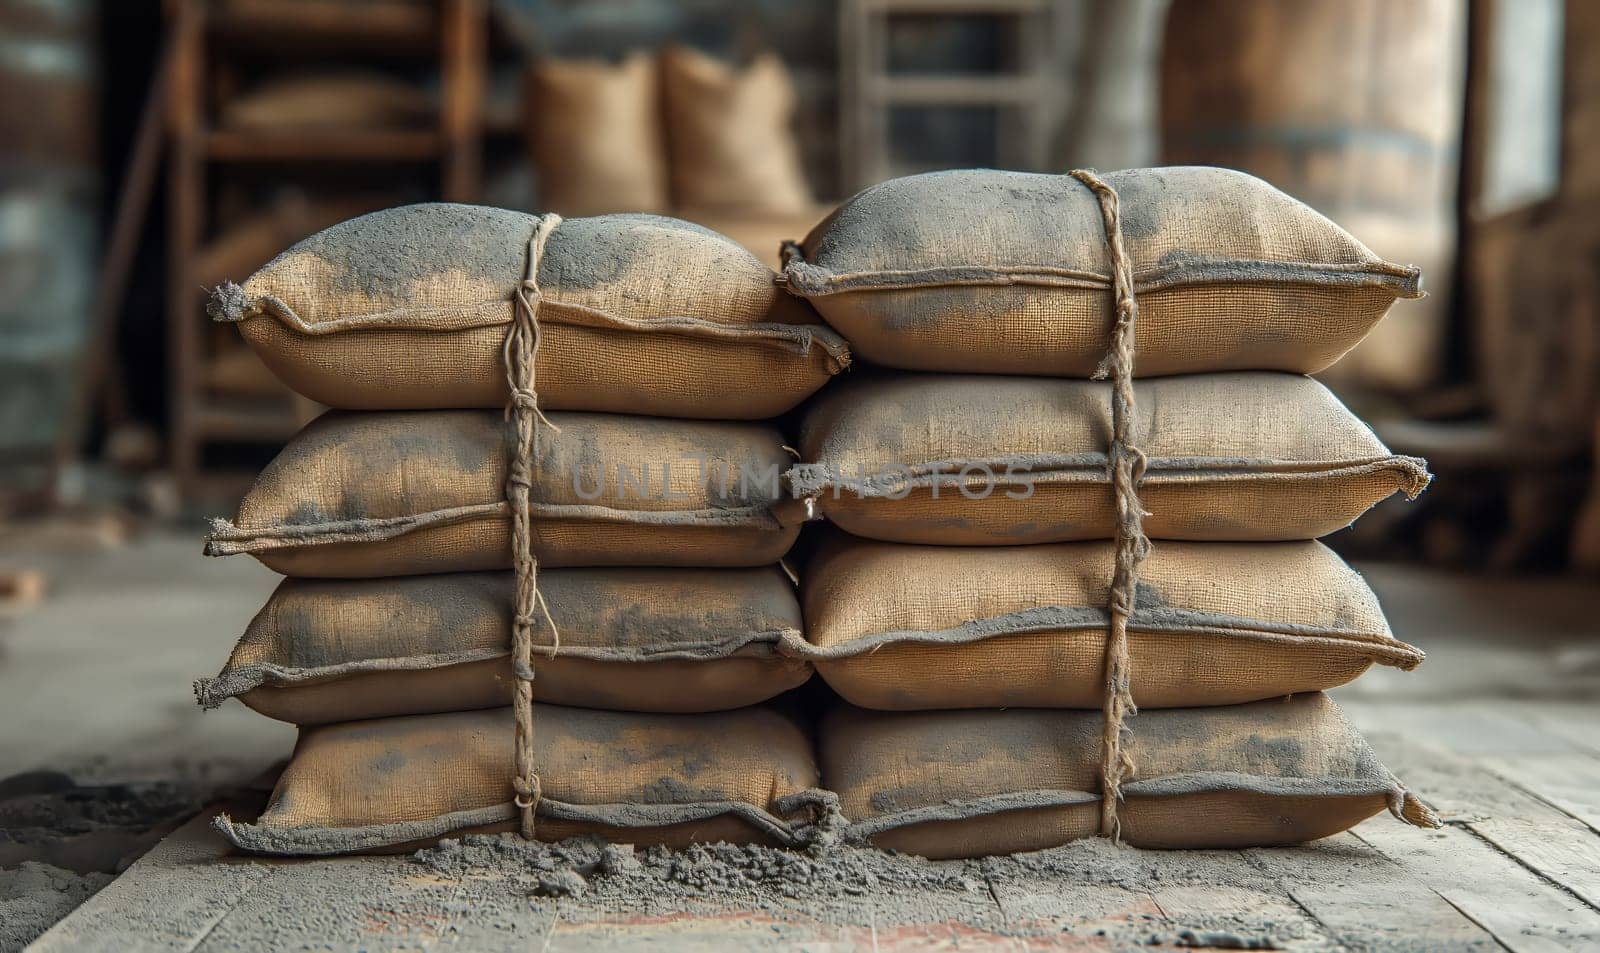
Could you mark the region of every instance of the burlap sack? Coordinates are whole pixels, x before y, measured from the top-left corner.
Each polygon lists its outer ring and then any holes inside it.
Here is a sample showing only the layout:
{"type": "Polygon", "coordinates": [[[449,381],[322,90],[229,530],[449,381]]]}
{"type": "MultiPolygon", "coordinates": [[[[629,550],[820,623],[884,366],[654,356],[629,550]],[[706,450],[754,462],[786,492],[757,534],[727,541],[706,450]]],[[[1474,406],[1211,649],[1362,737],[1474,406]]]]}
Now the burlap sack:
{"type": "MultiPolygon", "coordinates": [[[[824,784],[838,794],[849,838],[936,858],[968,857],[1042,849],[1099,833],[1101,802],[1099,787],[1101,713],[1028,709],[902,713],[871,712],[842,705],[825,718],[818,738],[824,784]]],[[[1132,718],[1129,748],[1135,766],[1118,811],[1123,841],[1139,847],[1202,849],[1296,844],[1342,832],[1385,808],[1417,826],[1437,826],[1437,819],[1380,764],[1370,748],[1327,697],[1318,693],[1235,706],[1147,711],[1132,718]]]]}
{"type": "MultiPolygon", "coordinates": [[[[1110,383],[1009,377],[890,374],[857,377],[821,395],[806,412],[799,445],[804,463],[790,470],[790,485],[840,527],[859,536],[899,542],[963,545],[1005,545],[1110,538],[1113,533],[1113,499],[1105,453],[1111,433],[1110,383]]],[[[1140,381],[1136,388],[1135,442],[1149,460],[1139,493],[1149,514],[1143,526],[1151,538],[1205,540],[1281,540],[1319,537],[1346,526],[1377,502],[1399,490],[1414,497],[1430,480],[1422,460],[1390,454],[1374,434],[1317,381],[1299,375],[1231,372],[1140,381]]]]}
{"type": "MultiPolygon", "coordinates": [[[[369,414],[331,412],[311,423],[264,469],[241,503],[234,522],[216,521],[205,551],[211,556],[249,552],[285,575],[350,578],[511,568],[510,515],[504,496],[511,432],[501,412],[436,411],[369,414]]],[[[549,420],[559,431],[540,425],[533,488],[533,551],[542,566],[756,566],[777,562],[798,535],[797,504],[784,498],[777,474],[790,460],[777,430],[755,424],[683,421],[598,414],[550,413],[549,420]]]]}
{"type": "MultiPolygon", "coordinates": [[[[1112,311],[1106,234],[1102,211],[1092,191],[1071,176],[961,169],[891,180],[862,191],[811,232],[784,270],[790,288],[809,299],[862,357],[884,365],[915,370],[1089,376],[1108,350],[1112,311]]],[[[1325,368],[1360,341],[1396,299],[1420,296],[1418,270],[1386,262],[1320,214],[1256,178],[1223,168],[1175,167],[1118,172],[1102,177],[1120,196],[1121,229],[1132,263],[1139,306],[1136,373],[1144,376],[1237,369],[1314,372],[1325,368]]]]}
{"type": "Polygon", "coordinates": [[[661,56],[662,87],[674,202],[680,209],[774,215],[805,214],[814,202],[801,166],[800,151],[794,129],[795,91],[787,68],[777,54],[762,54],[745,67],[735,67],[687,47],[674,47],[661,56]]]}
{"type": "MultiPolygon", "coordinates": [[[[249,626],[219,676],[196,684],[201,705],[213,708],[230,696],[270,717],[303,725],[510,705],[514,679],[508,659],[515,578],[509,573],[455,573],[374,580],[285,580],[249,626]]],[[[720,711],[759,703],[803,683],[811,674],[810,664],[778,653],[782,640],[800,638],[801,614],[792,584],[777,566],[743,570],[663,569],[560,569],[541,573],[537,583],[560,639],[539,615],[535,632],[535,699],[544,703],[633,711],[684,712],[720,711]]]]}
{"type": "MultiPolygon", "coordinates": [[[[1108,541],[1020,547],[954,547],[910,546],[850,539],[838,534],[809,562],[803,584],[807,640],[836,658],[817,660],[818,672],[847,701],[865,708],[900,710],[1001,707],[1100,708],[1104,690],[1104,652],[1115,545],[1108,541]]],[[[1393,638],[1375,597],[1362,578],[1319,542],[1275,543],[1157,543],[1141,568],[1137,602],[1128,624],[1133,701],[1142,709],[1232,704],[1331,688],[1354,679],[1375,662],[1410,669],[1422,661],[1422,652],[1393,638]]]]}
{"type": "Polygon", "coordinates": [[[566,216],[629,212],[664,212],[669,206],[667,156],[661,121],[661,94],[655,57],[645,53],[633,53],[616,65],[603,60],[539,59],[529,74],[527,119],[541,206],[566,216]]]}
{"type": "MultiPolygon", "coordinates": [[[[720,841],[795,844],[803,842],[822,803],[810,739],[789,717],[767,707],[700,715],[647,715],[536,705],[536,769],[541,781],[537,835],[547,841],[594,833],[620,843],[672,845],[720,841]]],[[[513,721],[510,709],[501,709],[362,721],[305,729],[264,813],[253,825],[218,816],[215,826],[236,846],[259,853],[305,855],[413,849],[445,836],[514,830],[518,813],[512,801],[513,721]]]]}
{"type": "MultiPolygon", "coordinates": [[[[771,270],[727,238],[684,222],[645,214],[565,220],[553,230],[537,267],[541,337],[535,376],[541,407],[714,419],[767,419],[791,408],[849,362],[847,347],[805,307],[777,289],[771,270]]],[[[293,390],[329,406],[351,409],[502,407],[508,398],[501,351],[524,279],[537,215],[465,205],[423,204],[376,212],[333,226],[294,245],[242,284],[219,287],[208,308],[215,319],[235,322],[268,366],[293,390]]]]}

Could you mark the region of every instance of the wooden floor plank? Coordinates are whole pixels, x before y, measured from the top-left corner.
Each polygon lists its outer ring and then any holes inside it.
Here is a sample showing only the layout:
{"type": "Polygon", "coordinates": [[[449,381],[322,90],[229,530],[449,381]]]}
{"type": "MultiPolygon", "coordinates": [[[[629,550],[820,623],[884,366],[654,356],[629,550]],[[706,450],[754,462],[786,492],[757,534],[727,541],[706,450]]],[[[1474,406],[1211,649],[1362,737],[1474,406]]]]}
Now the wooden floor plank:
{"type": "MultiPolygon", "coordinates": [[[[1407,949],[1445,953],[1484,953],[1506,949],[1495,938],[1400,865],[1348,832],[1316,843],[1315,848],[1266,848],[1247,851],[1246,856],[1266,873],[1278,879],[1289,896],[1321,924],[1338,943],[1354,951],[1407,949]]],[[[1375,817],[1369,824],[1393,824],[1392,817],[1375,817]]]]}
{"type": "MultiPolygon", "coordinates": [[[[1600,836],[1584,821],[1538,797],[1489,767],[1495,759],[1468,760],[1402,736],[1375,734],[1368,740],[1391,765],[1403,770],[1408,782],[1437,809],[1446,822],[1463,825],[1512,857],[1600,911],[1600,836]]],[[[1567,756],[1533,755],[1530,760],[1567,756]]]]}
{"type": "Polygon", "coordinates": [[[1007,923],[1019,927],[1055,922],[1063,927],[1108,919],[1131,921],[1143,918],[1154,920],[1162,915],[1146,892],[1117,885],[1098,885],[1093,887],[1042,878],[1031,884],[990,881],[990,889],[1007,923]]]}
{"type": "Polygon", "coordinates": [[[1576,950],[1600,948],[1600,915],[1581,901],[1561,891],[1463,827],[1449,825],[1435,832],[1397,824],[1368,824],[1357,830],[1357,836],[1395,861],[1409,873],[1494,936],[1500,942],[1515,953],[1567,953],[1576,950]]]}
{"type": "Polygon", "coordinates": [[[1560,737],[1578,749],[1600,757],[1600,706],[1590,699],[1576,701],[1567,699],[1539,700],[1523,700],[1496,702],[1497,706],[1509,716],[1527,722],[1541,731],[1560,737]]]}
{"type": "Polygon", "coordinates": [[[1443,703],[1396,700],[1342,702],[1341,706],[1360,730],[1367,734],[1400,734],[1424,740],[1435,747],[1469,759],[1481,757],[1544,754],[1570,754],[1580,749],[1558,734],[1541,728],[1504,710],[1496,699],[1470,698],[1460,701],[1443,703]]]}
{"type": "Polygon", "coordinates": [[[1506,716],[1525,722],[1540,733],[1560,738],[1571,746],[1571,752],[1534,755],[1523,752],[1503,754],[1484,759],[1486,765],[1543,800],[1581,820],[1600,833],[1600,705],[1586,703],[1526,701],[1506,706],[1506,716]]]}
{"type": "Polygon", "coordinates": [[[1538,873],[1579,897],[1595,909],[1600,910],[1600,866],[1597,862],[1599,840],[1575,831],[1569,836],[1562,836],[1547,823],[1514,818],[1492,818],[1468,823],[1468,828],[1538,873]]]}
{"type": "Polygon", "coordinates": [[[1583,823],[1512,785],[1483,766],[1482,760],[1439,750],[1433,745],[1450,743],[1483,751],[1502,751],[1516,743],[1517,728],[1499,724],[1494,716],[1481,716],[1465,728],[1447,719],[1416,718],[1388,721],[1389,728],[1368,733],[1375,751],[1421,796],[1439,811],[1447,826],[1436,833],[1396,824],[1365,823],[1356,833],[1518,953],[1600,947],[1600,912],[1587,899],[1600,887],[1591,871],[1600,871],[1600,839],[1583,823]]]}
{"type": "Polygon", "coordinates": [[[1488,770],[1554,808],[1580,821],[1593,832],[1600,833],[1600,760],[1587,754],[1492,757],[1481,759],[1480,763],[1488,770]]]}
{"type": "Polygon", "coordinates": [[[1211,937],[1209,943],[1224,944],[1240,943],[1243,949],[1256,942],[1258,948],[1289,950],[1333,950],[1339,945],[1333,936],[1275,883],[1272,890],[1226,885],[1180,885],[1152,891],[1151,897],[1171,929],[1211,937]],[[1224,917],[1240,921],[1239,926],[1225,929],[1207,929],[1206,924],[1224,917]]]}
{"type": "MultiPolygon", "coordinates": [[[[1163,946],[1211,937],[1219,942],[1269,944],[1275,949],[1317,951],[1336,948],[1332,934],[1297,904],[1275,877],[1263,872],[1240,851],[1142,851],[1126,847],[1127,853],[1098,879],[1090,866],[1079,876],[987,876],[987,882],[1010,927],[1033,948],[1044,938],[1074,939],[1078,944],[1103,936],[1114,950],[1139,942],[1163,946]]],[[[1322,855],[1319,846],[1307,849],[1307,854],[1324,856],[1327,869],[1340,868],[1343,859],[1322,855]]],[[[1005,861],[986,861],[986,874],[992,874],[1005,861]]]]}

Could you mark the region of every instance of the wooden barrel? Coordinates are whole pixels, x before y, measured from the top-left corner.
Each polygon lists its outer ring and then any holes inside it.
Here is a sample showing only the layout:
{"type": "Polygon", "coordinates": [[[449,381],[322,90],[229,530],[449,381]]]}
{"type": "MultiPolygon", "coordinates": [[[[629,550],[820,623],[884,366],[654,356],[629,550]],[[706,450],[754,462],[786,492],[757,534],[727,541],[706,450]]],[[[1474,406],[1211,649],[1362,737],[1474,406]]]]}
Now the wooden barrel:
{"type": "Polygon", "coordinates": [[[1465,50],[1465,0],[1173,0],[1168,16],[1161,76],[1162,163],[1227,166],[1256,174],[1330,216],[1384,258],[1423,267],[1428,299],[1401,303],[1360,348],[1324,376],[1349,385],[1408,391],[1435,380],[1443,362],[1457,242],[1456,206],[1465,50]]]}

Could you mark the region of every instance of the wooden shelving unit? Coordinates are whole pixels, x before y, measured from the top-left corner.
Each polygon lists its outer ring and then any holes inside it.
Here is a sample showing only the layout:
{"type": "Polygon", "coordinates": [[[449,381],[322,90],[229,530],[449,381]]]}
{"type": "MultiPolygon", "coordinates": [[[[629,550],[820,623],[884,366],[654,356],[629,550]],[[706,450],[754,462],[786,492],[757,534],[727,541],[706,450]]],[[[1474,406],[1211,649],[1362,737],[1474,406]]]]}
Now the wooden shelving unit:
{"type": "Polygon", "coordinates": [[[1014,169],[1045,169],[1051,133],[1065,79],[1052,71],[1056,0],[842,0],[839,13],[840,71],[840,132],[845,190],[849,192],[912,170],[896,167],[890,148],[891,112],[898,108],[990,108],[997,112],[996,164],[1014,169]],[[1015,43],[1015,68],[1006,72],[901,73],[890,70],[888,49],[892,18],[956,16],[992,18],[1011,26],[1015,43]]]}
{"type": "Polygon", "coordinates": [[[214,162],[284,162],[363,161],[386,162],[405,161],[428,162],[438,161],[443,153],[443,138],[438,130],[385,129],[354,132],[337,131],[297,133],[290,135],[266,135],[255,131],[217,130],[206,133],[201,141],[205,157],[214,162]]]}
{"type": "Polygon", "coordinates": [[[388,50],[404,55],[426,53],[436,48],[440,14],[436,5],[393,3],[372,4],[330,3],[325,0],[234,0],[211,26],[212,35],[233,45],[258,44],[272,48],[289,42],[297,45],[318,44],[343,50],[388,50]]]}
{"type": "Polygon", "coordinates": [[[218,181],[234,174],[270,167],[270,174],[285,182],[327,174],[330,168],[385,170],[435,166],[438,198],[474,202],[480,193],[488,15],[485,0],[444,0],[423,4],[344,4],[319,0],[166,0],[171,67],[166,89],[170,465],[183,491],[204,493],[211,485],[236,488],[239,480],[206,466],[205,450],[215,444],[279,443],[294,433],[315,408],[285,391],[278,396],[224,392],[215,387],[216,337],[203,312],[204,288],[197,267],[214,260],[222,217],[217,207],[218,181]],[[273,57],[279,49],[300,56],[320,53],[342,60],[372,59],[438,71],[437,121],[428,128],[242,130],[217,127],[212,120],[218,64],[234,50],[273,57]]]}

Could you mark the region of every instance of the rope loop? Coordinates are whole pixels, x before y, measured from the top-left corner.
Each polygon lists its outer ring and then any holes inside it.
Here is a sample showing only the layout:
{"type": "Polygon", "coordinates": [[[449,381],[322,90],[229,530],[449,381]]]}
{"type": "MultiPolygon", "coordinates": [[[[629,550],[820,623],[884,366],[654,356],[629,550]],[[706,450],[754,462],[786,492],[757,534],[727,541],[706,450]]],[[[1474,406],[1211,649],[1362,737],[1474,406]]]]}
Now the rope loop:
{"type": "Polygon", "coordinates": [[[1112,440],[1106,455],[1116,511],[1114,565],[1108,600],[1109,623],[1105,650],[1101,773],[1101,835],[1120,841],[1119,809],[1123,783],[1136,769],[1125,742],[1129,733],[1126,721],[1138,712],[1132,700],[1127,625],[1135,605],[1139,571],[1151,548],[1142,526],[1146,514],[1137,492],[1146,470],[1146,457],[1136,446],[1133,433],[1135,406],[1133,384],[1138,306],[1134,293],[1133,268],[1122,237],[1119,198],[1115,190],[1092,170],[1080,169],[1069,173],[1096,195],[1105,228],[1113,298],[1113,319],[1107,351],[1093,375],[1095,379],[1111,379],[1112,440]]]}
{"type": "Polygon", "coordinates": [[[541,796],[541,782],[537,775],[533,775],[530,783],[524,783],[520,778],[514,783],[515,793],[513,800],[518,808],[527,812],[533,812],[536,808],[541,796]]]}

